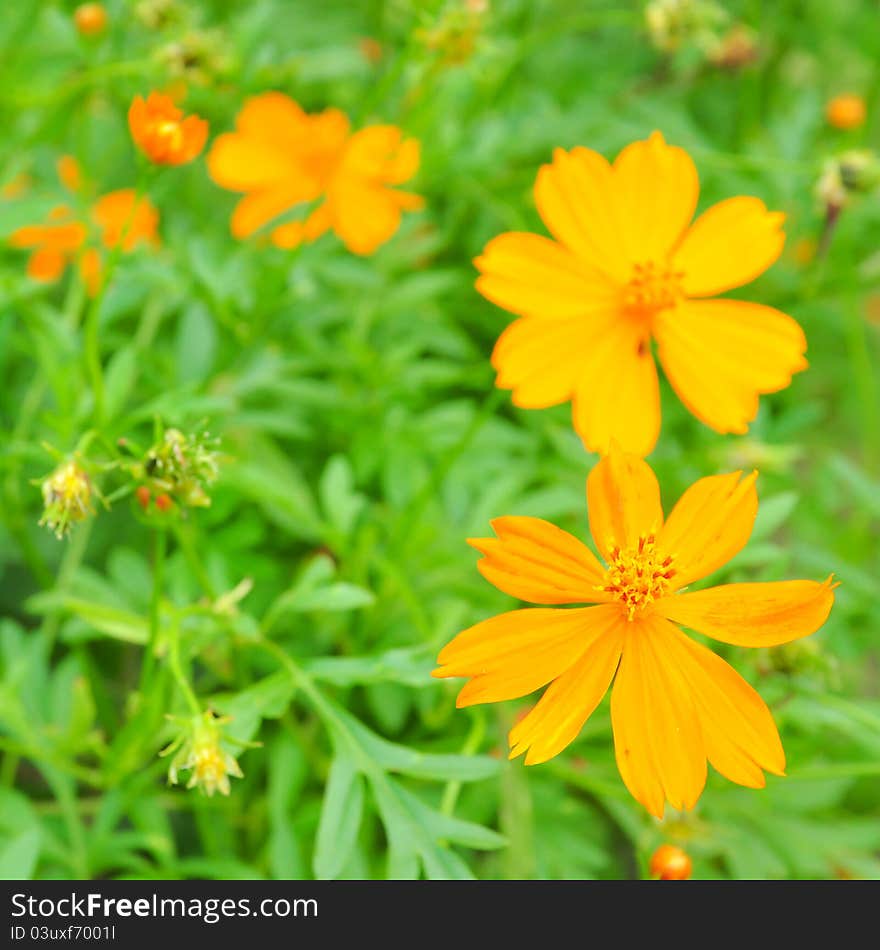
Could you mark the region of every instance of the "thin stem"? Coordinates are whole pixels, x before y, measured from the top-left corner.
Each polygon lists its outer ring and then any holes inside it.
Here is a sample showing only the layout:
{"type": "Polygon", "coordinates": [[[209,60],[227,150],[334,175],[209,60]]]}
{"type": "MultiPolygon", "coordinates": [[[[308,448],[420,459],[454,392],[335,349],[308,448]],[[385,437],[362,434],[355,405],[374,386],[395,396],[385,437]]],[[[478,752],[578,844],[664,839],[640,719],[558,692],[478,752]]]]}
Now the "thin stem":
{"type": "Polygon", "coordinates": [[[164,528],[155,528],[152,540],[152,553],[153,583],[150,603],[148,640],[141,674],[139,691],[142,697],[146,695],[152,678],[161,626],[161,601],[164,582],[164,568],[167,552],[167,536],[164,528]]]}
{"type": "Polygon", "coordinates": [[[105,390],[100,351],[100,309],[124,248],[124,244],[145,190],[149,169],[145,168],[140,174],[131,208],[121,229],[119,237],[113,248],[101,279],[100,285],[87,310],[84,322],[84,345],[86,369],[92,389],[94,404],[94,417],[96,425],[101,427],[105,420],[105,390]]]}
{"type": "MultiPolygon", "coordinates": [[[[482,743],[486,730],[485,717],[481,711],[477,711],[474,717],[472,726],[461,751],[461,755],[472,755],[476,753],[482,743]]],[[[445,787],[441,801],[440,810],[442,814],[449,816],[453,815],[462,786],[462,781],[450,781],[445,787]]]]}
{"type": "Polygon", "coordinates": [[[202,715],[202,708],[190,683],[184,672],[180,656],[180,648],[179,625],[176,621],[170,625],[169,634],[168,666],[192,713],[197,716],[202,715]]]}

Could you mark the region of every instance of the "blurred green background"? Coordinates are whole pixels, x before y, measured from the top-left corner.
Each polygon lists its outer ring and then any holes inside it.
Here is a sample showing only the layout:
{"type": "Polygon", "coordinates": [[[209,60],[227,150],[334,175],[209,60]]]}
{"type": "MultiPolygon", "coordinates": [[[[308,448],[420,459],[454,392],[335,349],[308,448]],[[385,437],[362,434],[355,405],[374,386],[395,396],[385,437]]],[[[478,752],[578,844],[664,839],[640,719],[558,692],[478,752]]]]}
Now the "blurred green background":
{"type": "Polygon", "coordinates": [[[0,5],[0,187],[0,238],[0,875],[7,877],[339,877],[624,878],[646,876],[649,854],[664,841],[685,847],[698,878],[880,877],[880,202],[868,176],[846,178],[846,203],[831,225],[817,185],[840,155],[877,146],[880,132],[880,33],[874,0],[661,5],[684,19],[672,38],[649,29],[644,5],[555,0],[323,0],[106,2],[106,32],[86,39],[74,28],[74,3],[25,1],[0,5]],[[656,129],[691,153],[701,174],[701,206],[747,193],[788,214],[784,258],[740,295],[790,312],[808,333],[810,367],[784,392],[764,398],[748,437],[720,437],[689,416],[664,382],[662,439],[652,457],[667,507],[698,476],[758,466],[761,509],[752,542],[715,580],[841,579],[831,620],[811,639],[773,650],[719,649],[768,701],[786,747],[789,775],[753,792],[712,776],[694,812],[655,822],[629,797],[616,771],[606,700],[568,751],[542,767],[506,762],[506,731],[531,700],[455,710],[456,684],[429,678],[436,652],[461,628],[516,605],[481,579],[465,537],[485,535],[492,516],[538,515],[586,537],[584,479],[593,462],[571,429],[569,407],[520,412],[494,387],[488,354],[510,317],[475,293],[472,258],[502,230],[542,230],[530,193],[537,170],[556,146],[586,145],[608,154],[656,129]],[[212,137],[229,129],[246,96],[277,88],[311,111],[338,106],[359,126],[390,121],[422,141],[422,168],[412,186],[427,202],[374,257],[355,258],[332,235],[294,253],[231,239],[227,222],[236,198],[211,184],[203,160],[158,175],[148,192],[161,213],[162,249],[124,257],[99,313],[109,412],[102,443],[149,438],[154,419],[190,431],[203,421],[222,440],[223,462],[212,505],[173,525],[162,587],[154,590],[155,529],[127,497],[59,541],[40,526],[40,481],[56,464],[43,443],[68,454],[91,424],[92,404],[82,345],[83,290],[72,271],[54,286],[33,283],[7,237],[65,199],[53,166],[60,154],[75,155],[96,193],[135,185],[137,161],[125,120],[132,96],[175,85],[186,90],[185,108],[210,119],[212,137]],[[157,757],[185,706],[166,670],[149,696],[138,686],[150,611],[180,628],[184,664],[202,704],[232,718],[229,735],[262,745],[234,750],[244,774],[226,798],[166,785],[167,759],[157,757]],[[847,90],[865,97],[868,122],[844,132],[825,122],[827,99],[847,90]],[[221,610],[216,599],[249,577],[254,587],[234,608],[221,610]]]}

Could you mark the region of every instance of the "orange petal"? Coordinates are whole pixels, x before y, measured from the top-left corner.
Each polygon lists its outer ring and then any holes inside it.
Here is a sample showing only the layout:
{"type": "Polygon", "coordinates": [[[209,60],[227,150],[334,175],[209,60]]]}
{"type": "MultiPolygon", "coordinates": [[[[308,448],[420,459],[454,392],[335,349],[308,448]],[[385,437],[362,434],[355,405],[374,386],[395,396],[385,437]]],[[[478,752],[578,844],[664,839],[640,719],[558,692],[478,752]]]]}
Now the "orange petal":
{"type": "Polygon", "coordinates": [[[418,169],[420,154],[419,143],[414,139],[404,140],[401,130],[391,125],[368,127],[357,132],[348,141],[342,161],[342,174],[378,184],[400,184],[412,177],[418,169]]]}
{"type": "Polygon", "coordinates": [[[655,817],[662,818],[666,800],[676,809],[691,809],[701,794],[706,778],[706,752],[692,697],[683,680],[681,672],[671,660],[666,647],[668,624],[660,618],[650,615],[643,620],[628,623],[623,648],[623,656],[612,693],[611,710],[617,764],[624,782],[631,793],[655,817]]]}
{"type": "Polygon", "coordinates": [[[552,163],[540,167],[535,186],[535,201],[542,219],[555,238],[589,266],[600,270],[617,283],[628,282],[633,262],[627,257],[623,229],[619,221],[612,170],[606,159],[595,151],[579,147],[567,152],[562,149],[555,149],[552,163]]]}
{"type": "Polygon", "coordinates": [[[696,220],[673,255],[672,267],[683,272],[682,287],[686,295],[699,297],[713,296],[752,281],[772,265],[781,253],[785,239],[782,228],[785,218],[784,213],[768,211],[763,202],[753,197],[733,197],[711,207],[696,220]]]}
{"type": "Polygon", "coordinates": [[[618,608],[593,608],[587,647],[581,658],[551,684],[535,707],[511,731],[509,737],[511,760],[527,750],[525,765],[537,764],[549,760],[566,748],[575,738],[606,692],[616,671],[622,647],[626,620],[618,608]]]}
{"type": "Polygon", "coordinates": [[[606,560],[610,560],[615,549],[625,550],[637,547],[640,537],[657,534],[663,526],[663,516],[657,479],[648,464],[635,455],[622,453],[617,446],[613,446],[611,452],[594,466],[587,479],[587,497],[591,532],[596,546],[606,560]]]}
{"type": "Polygon", "coordinates": [[[695,642],[670,625],[666,625],[662,645],[671,664],[675,664],[694,701],[709,761],[720,773],[732,781],[745,786],[759,788],[766,784],[762,769],[778,775],[784,774],[785,756],[777,730],[767,706],[755,690],[722,659],[703,646],[695,642]]]}
{"type": "Polygon", "coordinates": [[[665,616],[692,629],[726,643],[750,647],[770,647],[812,635],[826,620],[834,602],[833,585],[830,578],[823,583],[805,580],[759,583],[740,583],[713,587],[705,590],[667,597],[656,605],[656,609],[665,616]]]}
{"type": "Polygon", "coordinates": [[[79,259],[79,271],[86,288],[88,295],[92,298],[96,297],[101,287],[102,275],[102,264],[100,256],[94,248],[88,248],[79,259]]]}
{"type": "Polygon", "coordinates": [[[649,346],[638,326],[624,319],[617,318],[605,327],[584,356],[573,404],[573,424],[586,449],[605,454],[614,440],[624,450],[640,456],[648,455],[655,446],[660,430],[660,403],[659,386],[655,362],[649,346]]]}
{"type": "Polygon", "coordinates": [[[482,274],[476,283],[477,290],[495,304],[519,315],[558,319],[575,317],[582,320],[606,314],[615,304],[619,291],[601,272],[593,270],[563,245],[537,235],[520,232],[509,232],[496,237],[487,244],[482,255],[473,261],[482,274]]]}
{"type": "Polygon", "coordinates": [[[745,433],[757,413],[759,394],[775,392],[789,386],[793,374],[806,368],[806,339],[798,323],[780,311],[759,304],[723,299],[708,301],[686,301],[674,309],[662,312],[655,321],[655,334],[659,347],[658,355],[669,380],[681,400],[697,418],[720,433],[745,433]]]}
{"type": "Polygon", "coordinates": [[[670,513],[658,537],[658,547],[665,553],[672,555],[675,574],[671,579],[673,588],[678,589],[713,572],[726,563],[740,551],[749,539],[758,509],[758,501],[755,486],[757,471],[741,479],[742,471],[700,479],[687,489],[670,513]]]}
{"type": "Polygon", "coordinates": [[[476,566],[488,581],[504,592],[529,602],[542,604],[593,603],[608,600],[607,595],[596,589],[602,585],[604,571],[595,556],[583,543],[567,532],[546,521],[534,517],[512,516],[493,519],[492,526],[498,538],[469,539],[468,543],[485,555],[476,566]]]}
{"type": "Polygon", "coordinates": [[[135,205],[136,192],[132,189],[121,189],[105,195],[98,199],[93,208],[93,218],[101,230],[103,243],[107,248],[112,248],[121,243],[124,251],[129,252],[140,242],[157,244],[159,214],[148,197],[142,196],[135,205]]]}
{"type": "Polygon", "coordinates": [[[227,133],[216,137],[207,156],[207,166],[211,178],[219,186],[233,191],[244,192],[257,189],[265,189],[274,184],[283,182],[286,187],[291,187],[295,184],[300,197],[296,200],[312,200],[320,194],[320,184],[314,175],[310,174],[296,163],[292,154],[282,150],[270,142],[233,133],[227,133]]]}
{"type": "Polygon", "coordinates": [[[602,605],[595,607],[570,609],[534,608],[513,611],[488,619],[458,634],[440,653],[438,662],[442,665],[431,674],[437,678],[472,677],[460,693],[456,704],[460,707],[521,697],[540,688],[569,669],[621,613],[616,605],[602,605]]]}
{"type": "Polygon", "coordinates": [[[598,317],[594,320],[580,318],[560,320],[527,317],[514,321],[499,337],[492,354],[492,364],[497,372],[496,386],[503,389],[511,389],[514,404],[523,408],[544,408],[571,400],[589,362],[588,354],[590,346],[603,331],[598,317]]]}
{"type": "Polygon", "coordinates": [[[349,250],[356,254],[367,255],[372,253],[395,234],[400,224],[401,208],[394,196],[394,192],[381,186],[365,186],[360,183],[341,180],[335,184],[328,197],[330,203],[334,230],[349,250]]]}
{"type": "Polygon", "coordinates": [[[231,232],[236,239],[245,239],[269,222],[294,206],[302,200],[301,193],[296,186],[277,185],[266,189],[254,191],[245,195],[235,207],[230,222],[231,232]]]}
{"type": "Polygon", "coordinates": [[[27,266],[27,273],[32,279],[40,281],[54,281],[62,275],[66,265],[66,259],[63,253],[53,247],[45,247],[37,250],[30,256],[27,266]]]}
{"type": "Polygon", "coordinates": [[[207,140],[209,129],[209,123],[204,119],[194,114],[184,119],[180,126],[183,139],[183,144],[178,155],[175,160],[175,164],[182,164],[193,160],[203,149],[207,140]]]}
{"type": "Polygon", "coordinates": [[[667,145],[660,132],[654,132],[647,140],[634,142],[622,150],[613,164],[613,180],[626,253],[632,261],[663,261],[682,235],[693,217],[699,193],[699,182],[696,168],[690,156],[681,148],[667,145]]]}

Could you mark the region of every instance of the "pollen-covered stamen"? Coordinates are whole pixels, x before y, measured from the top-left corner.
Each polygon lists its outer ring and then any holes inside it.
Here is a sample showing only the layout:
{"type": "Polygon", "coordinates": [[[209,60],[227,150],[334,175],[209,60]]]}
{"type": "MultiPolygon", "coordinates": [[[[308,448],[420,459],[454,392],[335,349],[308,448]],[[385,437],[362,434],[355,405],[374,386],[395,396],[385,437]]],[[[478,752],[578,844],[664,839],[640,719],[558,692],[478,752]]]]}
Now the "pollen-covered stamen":
{"type": "Polygon", "coordinates": [[[682,296],[681,281],[684,276],[682,272],[674,270],[667,265],[658,266],[653,261],[635,264],[632,277],[623,292],[623,309],[628,316],[651,319],[656,313],[674,306],[682,296]]]}
{"type": "Polygon", "coordinates": [[[640,613],[669,592],[671,581],[677,571],[672,567],[673,558],[657,551],[654,535],[640,536],[636,547],[625,550],[616,547],[611,550],[604,582],[598,589],[613,596],[626,610],[628,619],[632,620],[640,613]]]}

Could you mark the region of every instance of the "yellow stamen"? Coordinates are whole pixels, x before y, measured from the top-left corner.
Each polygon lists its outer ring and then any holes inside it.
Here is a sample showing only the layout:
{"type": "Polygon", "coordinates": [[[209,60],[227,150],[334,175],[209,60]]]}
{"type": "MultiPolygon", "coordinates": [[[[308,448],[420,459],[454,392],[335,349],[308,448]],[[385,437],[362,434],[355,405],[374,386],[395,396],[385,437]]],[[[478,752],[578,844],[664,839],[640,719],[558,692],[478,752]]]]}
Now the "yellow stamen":
{"type": "Polygon", "coordinates": [[[681,283],[683,272],[674,271],[666,265],[660,266],[650,261],[634,265],[633,275],[624,290],[622,303],[625,314],[642,319],[650,319],[660,311],[673,307],[682,296],[681,283]]]}
{"type": "Polygon", "coordinates": [[[623,551],[616,547],[611,551],[604,584],[597,589],[610,594],[625,608],[630,621],[669,592],[671,579],[677,571],[672,567],[673,557],[657,551],[654,535],[641,536],[636,547],[623,551]]]}

